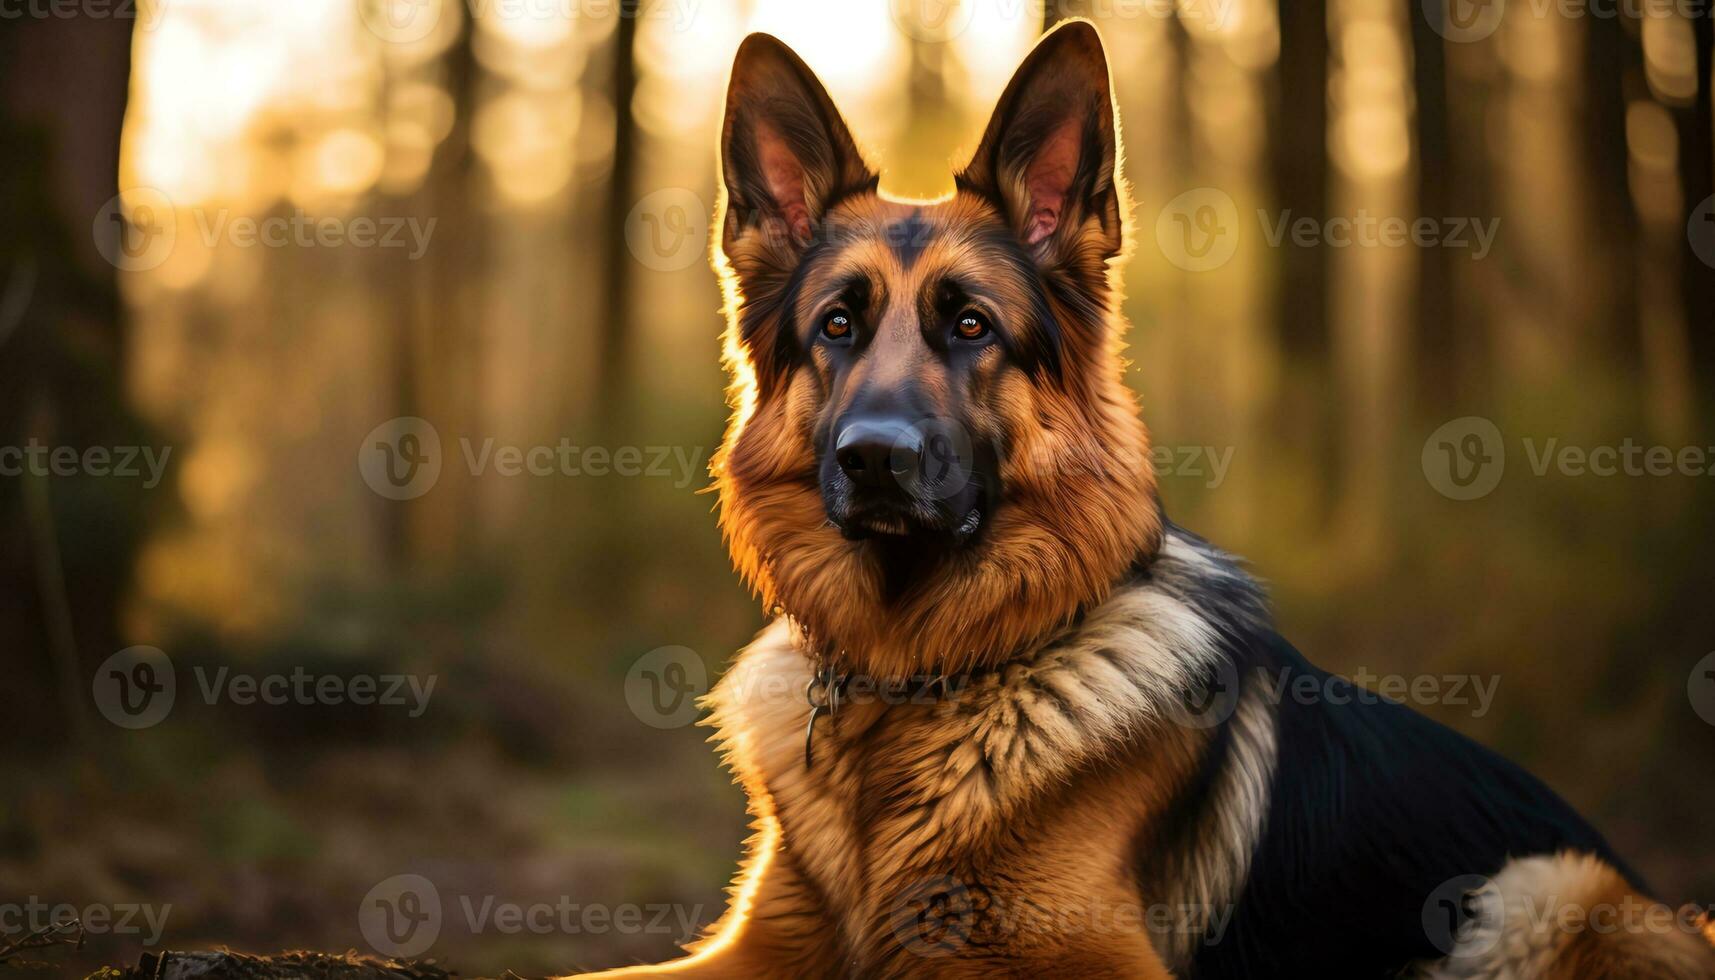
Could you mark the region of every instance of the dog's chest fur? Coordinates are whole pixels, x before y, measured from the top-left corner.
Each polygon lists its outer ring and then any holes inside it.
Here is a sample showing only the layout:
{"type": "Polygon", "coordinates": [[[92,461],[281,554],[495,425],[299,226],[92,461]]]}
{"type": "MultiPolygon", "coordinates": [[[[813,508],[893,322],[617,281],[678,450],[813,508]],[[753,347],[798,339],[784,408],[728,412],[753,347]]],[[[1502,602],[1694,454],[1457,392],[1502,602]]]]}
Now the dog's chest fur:
{"type": "Polygon", "coordinates": [[[1135,854],[1140,835],[1196,767],[1205,732],[1173,721],[1187,693],[1203,681],[1219,653],[1215,626],[1158,577],[1123,587],[1074,627],[1030,657],[977,677],[938,699],[856,695],[816,723],[813,765],[805,765],[810,668],[788,623],[778,621],[746,649],[710,698],[719,738],[759,817],[778,822],[783,854],[835,925],[845,956],[878,958],[855,972],[890,972],[885,961],[902,949],[920,956],[1061,956],[1069,948],[1118,958],[1142,939],[1145,910],[1175,897],[1139,895],[1135,854]]]}

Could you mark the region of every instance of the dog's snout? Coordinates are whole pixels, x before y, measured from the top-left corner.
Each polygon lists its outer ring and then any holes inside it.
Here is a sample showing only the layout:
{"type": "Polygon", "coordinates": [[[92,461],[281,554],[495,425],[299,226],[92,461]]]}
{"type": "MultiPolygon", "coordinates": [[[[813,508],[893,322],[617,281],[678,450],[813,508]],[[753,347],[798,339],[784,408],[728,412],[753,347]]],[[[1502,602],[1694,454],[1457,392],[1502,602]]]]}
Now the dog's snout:
{"type": "Polygon", "coordinates": [[[839,430],[834,450],[837,463],[850,480],[858,486],[881,489],[896,489],[914,472],[922,454],[922,436],[916,427],[897,419],[859,419],[847,423],[839,430]]]}

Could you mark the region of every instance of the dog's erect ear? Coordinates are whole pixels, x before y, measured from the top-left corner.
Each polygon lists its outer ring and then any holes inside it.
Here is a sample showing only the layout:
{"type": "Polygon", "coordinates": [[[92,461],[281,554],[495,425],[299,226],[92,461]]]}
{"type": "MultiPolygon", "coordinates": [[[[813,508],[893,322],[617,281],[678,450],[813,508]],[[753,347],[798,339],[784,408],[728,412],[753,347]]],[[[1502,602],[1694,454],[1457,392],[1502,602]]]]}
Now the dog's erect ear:
{"type": "Polygon", "coordinates": [[[770,235],[771,253],[793,253],[808,240],[828,205],[839,196],[875,181],[827,92],[800,58],[778,39],[766,34],[751,34],[738,48],[729,85],[722,137],[722,169],[728,195],[722,243],[729,255],[740,238],[759,230],[770,235]]]}
{"type": "Polygon", "coordinates": [[[1048,265],[1074,261],[1094,248],[1102,260],[1115,255],[1123,245],[1122,208],[1116,182],[1117,150],[1116,122],[1105,55],[1097,30],[1086,21],[1069,21],[1043,37],[1026,58],[1002,94],[977,151],[957,180],[999,202],[1015,231],[1041,263],[1048,265]]]}

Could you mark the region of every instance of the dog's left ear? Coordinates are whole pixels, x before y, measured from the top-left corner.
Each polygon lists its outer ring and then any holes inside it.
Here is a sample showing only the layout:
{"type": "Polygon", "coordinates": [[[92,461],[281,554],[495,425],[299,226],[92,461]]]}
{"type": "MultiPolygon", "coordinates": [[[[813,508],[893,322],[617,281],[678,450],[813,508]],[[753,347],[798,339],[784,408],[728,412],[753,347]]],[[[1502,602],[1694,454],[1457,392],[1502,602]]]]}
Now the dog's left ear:
{"type": "Polygon", "coordinates": [[[1123,248],[1122,208],[1117,180],[1117,125],[1104,49],[1096,29],[1086,21],[1068,21],[1042,38],[1023,62],[1001,96],[975,155],[957,180],[997,201],[1019,237],[1043,266],[1081,265],[1090,258],[1109,259],[1123,248]]]}

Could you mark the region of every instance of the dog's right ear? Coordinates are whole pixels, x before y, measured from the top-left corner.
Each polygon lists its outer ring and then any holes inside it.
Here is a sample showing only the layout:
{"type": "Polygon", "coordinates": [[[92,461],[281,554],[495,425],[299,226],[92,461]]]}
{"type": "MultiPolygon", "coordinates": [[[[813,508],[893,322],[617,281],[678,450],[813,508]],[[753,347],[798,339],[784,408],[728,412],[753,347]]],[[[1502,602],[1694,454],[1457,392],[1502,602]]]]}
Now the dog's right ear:
{"type": "Polygon", "coordinates": [[[764,262],[783,270],[790,267],[812,237],[827,208],[838,197],[876,182],[827,92],[800,58],[778,39],[758,32],[747,37],[737,51],[728,90],[721,144],[721,164],[727,195],[721,246],[742,277],[752,262],[764,262]],[[754,239],[760,249],[739,247],[754,239]]]}

